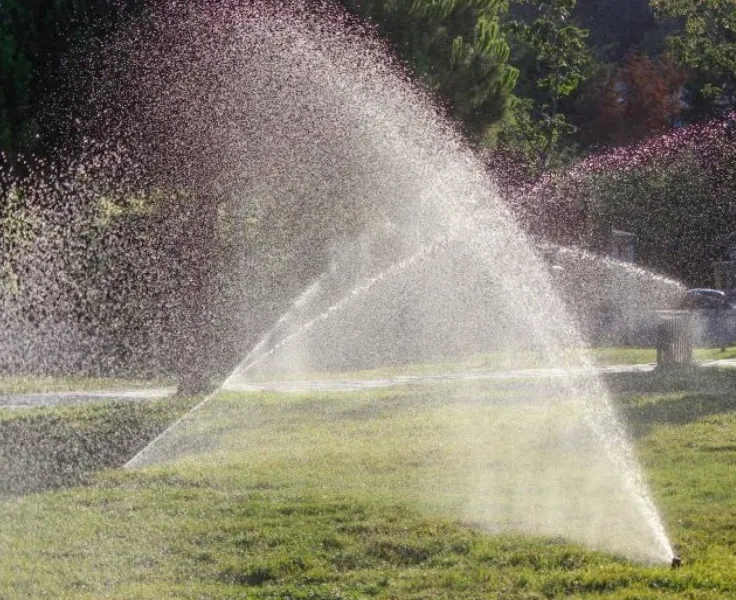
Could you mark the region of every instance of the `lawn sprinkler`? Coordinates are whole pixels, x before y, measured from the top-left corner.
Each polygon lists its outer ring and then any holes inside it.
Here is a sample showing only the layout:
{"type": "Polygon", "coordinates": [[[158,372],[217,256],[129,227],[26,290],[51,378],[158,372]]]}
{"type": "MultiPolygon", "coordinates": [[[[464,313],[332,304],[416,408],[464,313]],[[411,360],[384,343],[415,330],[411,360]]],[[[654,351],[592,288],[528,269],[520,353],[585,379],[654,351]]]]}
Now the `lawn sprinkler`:
{"type": "Polygon", "coordinates": [[[674,569],[680,568],[682,565],[682,561],[681,557],[675,556],[672,559],[671,564],[671,568],[674,569]]]}

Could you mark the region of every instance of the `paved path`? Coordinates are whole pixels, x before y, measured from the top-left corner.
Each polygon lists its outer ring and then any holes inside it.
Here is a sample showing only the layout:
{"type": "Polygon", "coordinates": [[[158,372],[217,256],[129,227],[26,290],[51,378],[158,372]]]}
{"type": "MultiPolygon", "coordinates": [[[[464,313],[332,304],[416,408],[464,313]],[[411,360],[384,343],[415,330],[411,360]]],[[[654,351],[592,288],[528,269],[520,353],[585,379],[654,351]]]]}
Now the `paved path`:
{"type": "Polygon", "coordinates": [[[32,392],[20,394],[0,395],[0,408],[23,408],[45,406],[68,405],[75,405],[108,401],[144,401],[166,397],[174,393],[176,388],[141,388],[139,389],[104,390],[65,391],[45,392],[32,392]]]}
{"type": "Polygon", "coordinates": [[[516,369],[489,371],[472,371],[452,372],[429,375],[402,375],[380,378],[278,381],[270,382],[251,382],[228,384],[225,389],[233,391],[264,391],[287,392],[332,391],[355,391],[404,385],[418,383],[440,383],[456,381],[530,379],[535,378],[577,376],[607,373],[644,372],[655,370],[656,364],[636,364],[632,365],[611,365],[588,368],[572,368],[568,369],[556,368],[516,369]]]}
{"type": "Polygon", "coordinates": [[[710,367],[736,368],[736,359],[717,359],[702,361],[699,363],[701,366],[710,367]]]}
{"type": "MultiPolygon", "coordinates": [[[[589,375],[594,374],[651,372],[657,366],[653,363],[646,364],[606,365],[587,368],[554,369],[548,368],[452,372],[429,375],[403,375],[375,378],[358,378],[261,382],[250,382],[228,385],[225,389],[235,391],[312,392],[321,391],[357,391],[420,383],[440,383],[456,381],[491,380],[506,380],[589,375]]],[[[75,405],[107,401],[145,401],[166,397],[175,393],[175,388],[157,388],[49,392],[6,395],[0,395],[0,409],[64,405],[75,405]]],[[[736,359],[721,359],[700,362],[703,367],[717,367],[736,368],[736,359]]]]}

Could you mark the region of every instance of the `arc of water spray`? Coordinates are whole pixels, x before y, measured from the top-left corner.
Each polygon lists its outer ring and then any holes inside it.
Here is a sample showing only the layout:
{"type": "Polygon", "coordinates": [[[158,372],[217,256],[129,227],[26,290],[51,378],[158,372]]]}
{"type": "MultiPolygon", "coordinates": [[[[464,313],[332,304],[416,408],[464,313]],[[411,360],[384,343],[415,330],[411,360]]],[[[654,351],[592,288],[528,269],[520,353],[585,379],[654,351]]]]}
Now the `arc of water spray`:
{"type": "Polygon", "coordinates": [[[247,365],[257,357],[268,351],[262,351],[269,343],[280,326],[286,323],[289,319],[294,311],[319,292],[324,275],[324,273],[316,279],[293,301],[289,310],[282,314],[273,326],[266,332],[241,361],[227,380],[229,381],[235,373],[242,369],[243,365],[247,365]]]}
{"type": "Polygon", "coordinates": [[[619,467],[623,477],[624,484],[632,494],[645,517],[663,554],[663,559],[669,561],[676,555],[665,529],[658,511],[648,491],[640,469],[629,442],[625,439],[620,422],[607,397],[603,401],[595,411],[588,400],[584,404],[584,409],[587,415],[587,419],[596,437],[600,440],[607,455],[619,467]],[[615,423],[616,427],[607,427],[605,423],[615,423]]]}
{"type": "MultiPolygon", "coordinates": [[[[281,340],[268,351],[258,354],[259,350],[266,345],[279,325],[287,320],[291,312],[285,313],[248,354],[219,388],[207,396],[185,414],[174,422],[126,463],[123,468],[128,469],[143,466],[145,460],[164,440],[206,406],[226,387],[237,374],[244,375],[287,343],[304,335],[318,323],[327,319],[336,312],[341,310],[354,299],[366,293],[383,279],[406,269],[439,247],[448,238],[444,235],[434,242],[422,245],[414,254],[394,264],[377,275],[366,280],[352,289],[343,297],[319,315],[306,323],[297,331],[281,340]]],[[[319,278],[291,304],[295,309],[311,295],[318,290],[319,278]]]]}
{"type": "MultiPolygon", "coordinates": [[[[320,290],[323,275],[316,279],[294,301],[290,310],[284,313],[243,359],[222,385],[169,427],[129,461],[124,468],[133,468],[144,465],[147,457],[172,433],[204,407],[223,389],[227,389],[235,378],[243,376],[287,344],[305,335],[317,325],[345,308],[355,299],[367,293],[381,281],[405,270],[440,247],[450,236],[444,236],[435,242],[423,245],[413,254],[372,277],[365,279],[323,312],[304,324],[296,331],[280,340],[268,350],[264,350],[272,339],[280,326],[287,322],[294,312],[320,290]]],[[[606,398],[596,409],[589,402],[585,402],[589,422],[597,438],[601,441],[604,451],[622,471],[624,484],[631,492],[650,526],[664,558],[668,560],[675,554],[653,501],[647,492],[647,488],[628,443],[619,429],[618,418],[606,398]],[[617,424],[613,429],[611,423],[617,424]]]]}
{"type": "MultiPolygon", "coordinates": [[[[285,345],[303,336],[319,323],[328,319],[332,314],[341,310],[355,298],[361,296],[366,293],[378,283],[387,278],[406,269],[437,248],[447,239],[444,237],[432,243],[423,245],[413,254],[407,258],[394,264],[378,274],[357,285],[338,301],[319,315],[309,321],[293,333],[285,337],[270,349],[248,360],[248,356],[223,383],[223,388],[227,388],[236,375],[245,375],[285,345]]],[[[256,353],[252,352],[248,354],[252,356],[256,353]]]]}

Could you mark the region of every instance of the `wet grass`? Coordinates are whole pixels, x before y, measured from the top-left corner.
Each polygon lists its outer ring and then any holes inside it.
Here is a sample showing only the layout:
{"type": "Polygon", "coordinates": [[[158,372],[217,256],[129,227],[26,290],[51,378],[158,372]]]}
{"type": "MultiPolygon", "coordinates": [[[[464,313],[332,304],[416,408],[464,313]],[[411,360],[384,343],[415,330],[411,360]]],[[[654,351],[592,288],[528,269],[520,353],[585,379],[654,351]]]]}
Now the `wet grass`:
{"type": "Polygon", "coordinates": [[[694,360],[699,361],[722,359],[732,359],[736,358],[736,346],[731,345],[722,349],[715,347],[711,347],[695,348],[693,354],[694,360]]]}
{"type": "Polygon", "coordinates": [[[187,411],[196,398],[171,398],[146,402],[129,402],[123,401],[99,403],[82,406],[30,408],[0,410],[0,497],[83,484],[95,473],[101,469],[118,466],[164,429],[171,421],[187,411]]]}
{"type": "MultiPolygon", "coordinates": [[[[637,450],[671,534],[686,562],[681,570],[633,564],[615,556],[593,552],[558,538],[488,534],[461,520],[454,519],[405,493],[427,456],[414,439],[431,434],[438,421],[425,418],[419,393],[411,388],[345,395],[250,396],[245,411],[241,395],[223,397],[218,426],[230,445],[207,448],[209,460],[192,459],[177,465],[129,472],[109,470],[99,474],[87,486],[23,496],[0,504],[0,599],[31,598],[211,598],[485,598],[538,600],[570,597],[621,600],[673,598],[710,600],[736,596],[736,494],[736,410],[734,373],[709,372],[685,377],[644,374],[625,384],[618,376],[610,378],[620,407],[636,437],[637,450]],[[257,448],[245,462],[233,449],[257,448]],[[347,470],[335,461],[347,452],[352,462],[347,470]],[[356,471],[362,465],[376,476],[372,481],[356,471]],[[392,483],[394,492],[387,495],[383,486],[392,483]],[[332,438],[316,435],[330,429],[332,438]]],[[[524,397],[507,388],[497,393],[489,386],[485,400],[513,404],[524,397]]],[[[58,413],[71,423],[82,423],[81,414],[58,413]]]]}
{"type": "MultiPolygon", "coordinates": [[[[656,350],[652,348],[608,347],[591,348],[587,353],[594,364],[605,365],[628,364],[644,364],[656,362],[656,350]]],[[[698,347],[693,349],[693,360],[697,362],[704,361],[736,358],[736,346],[730,345],[721,350],[717,347],[698,347]]]]}
{"type": "MultiPolygon", "coordinates": [[[[350,372],[280,373],[276,375],[254,371],[248,375],[253,381],[290,380],[329,379],[327,380],[382,378],[402,376],[420,376],[455,373],[471,371],[497,371],[517,369],[533,369],[547,367],[538,354],[530,350],[509,350],[475,354],[458,361],[448,362],[441,361],[424,363],[398,365],[366,370],[350,372]]],[[[655,348],[631,347],[598,347],[577,351],[570,351],[562,360],[563,365],[579,365],[581,357],[595,365],[613,365],[652,364],[656,362],[656,352],[655,348]]],[[[712,360],[736,358],[736,346],[728,346],[724,350],[714,347],[705,347],[695,348],[693,352],[693,360],[699,362],[712,360]]]]}
{"type": "MultiPolygon", "coordinates": [[[[539,354],[531,350],[518,349],[474,354],[458,360],[390,365],[378,368],[349,372],[279,373],[275,376],[270,373],[259,373],[256,368],[248,377],[255,381],[277,379],[281,380],[297,379],[349,379],[378,378],[402,376],[423,376],[474,371],[494,371],[537,368],[544,366],[539,354]]],[[[608,348],[583,352],[581,353],[590,355],[595,362],[600,357],[600,364],[630,364],[640,362],[651,362],[655,360],[655,351],[646,349],[613,349],[608,348]]],[[[572,352],[571,352],[567,361],[570,365],[579,363],[581,352],[572,352]]]]}

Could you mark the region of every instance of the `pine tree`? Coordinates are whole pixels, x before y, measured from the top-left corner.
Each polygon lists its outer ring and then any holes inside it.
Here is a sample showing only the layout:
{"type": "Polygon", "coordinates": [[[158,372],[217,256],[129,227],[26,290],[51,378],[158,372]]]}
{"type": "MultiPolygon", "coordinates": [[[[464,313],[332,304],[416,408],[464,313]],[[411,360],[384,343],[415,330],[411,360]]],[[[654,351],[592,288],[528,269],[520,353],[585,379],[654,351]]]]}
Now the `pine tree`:
{"type": "Polygon", "coordinates": [[[351,11],[376,23],[381,33],[387,38],[410,69],[464,127],[473,140],[482,141],[491,127],[501,121],[506,115],[518,72],[508,64],[509,47],[500,26],[500,16],[508,9],[506,0],[344,0],[343,4],[351,11]]]}

